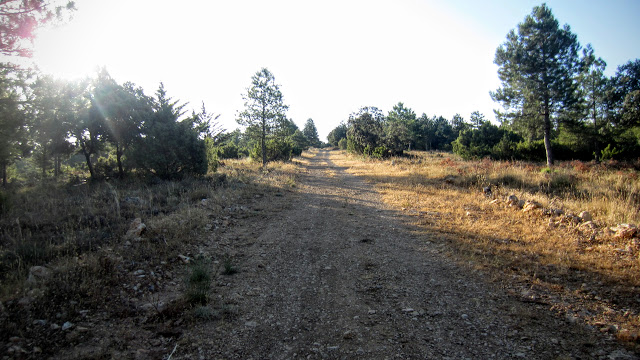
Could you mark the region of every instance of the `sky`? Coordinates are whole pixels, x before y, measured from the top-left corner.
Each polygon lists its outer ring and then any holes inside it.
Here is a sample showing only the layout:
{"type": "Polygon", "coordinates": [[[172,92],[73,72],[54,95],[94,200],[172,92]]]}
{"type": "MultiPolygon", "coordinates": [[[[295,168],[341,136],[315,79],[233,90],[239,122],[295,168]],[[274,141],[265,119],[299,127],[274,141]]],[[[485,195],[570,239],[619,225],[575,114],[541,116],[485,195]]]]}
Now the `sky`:
{"type": "MultiPolygon", "coordinates": [[[[541,2],[526,0],[441,1],[429,0],[329,0],[315,1],[293,0],[176,1],[154,0],[76,0],[76,11],[70,21],[40,30],[34,45],[33,61],[42,72],[61,78],[74,79],[93,74],[98,67],[104,67],[120,84],[129,81],[144,88],[147,95],[153,95],[162,81],[169,95],[197,111],[204,103],[209,113],[220,114],[219,120],[228,131],[239,127],[235,120],[244,103],[242,96],[250,85],[252,76],[264,66],[273,73],[289,108],[287,115],[302,129],[307,119],[312,118],[322,139],[334,128],[363,106],[376,106],[386,113],[400,101],[420,115],[452,117],[457,112],[467,120],[473,111],[479,111],[491,120],[495,119],[493,111],[500,106],[491,100],[489,92],[501,87],[494,59],[496,49],[505,41],[507,33],[518,25],[541,2]]],[[[569,24],[583,46],[591,42],[597,56],[607,61],[607,76],[613,75],[618,66],[640,57],[640,0],[548,0],[547,4],[561,24],[569,24]]]]}

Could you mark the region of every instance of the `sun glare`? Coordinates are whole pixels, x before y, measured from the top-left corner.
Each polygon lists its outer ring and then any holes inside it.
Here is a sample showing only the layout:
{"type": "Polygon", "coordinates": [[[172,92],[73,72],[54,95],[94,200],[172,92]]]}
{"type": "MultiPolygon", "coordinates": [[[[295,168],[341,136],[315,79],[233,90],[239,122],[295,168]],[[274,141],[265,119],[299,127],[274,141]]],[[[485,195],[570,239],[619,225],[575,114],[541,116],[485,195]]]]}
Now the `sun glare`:
{"type": "Polygon", "coordinates": [[[100,65],[100,60],[92,48],[93,43],[91,33],[87,32],[74,32],[63,28],[45,29],[37,38],[34,44],[34,54],[33,59],[43,73],[52,75],[58,78],[71,79],[83,78],[94,72],[100,65]]]}

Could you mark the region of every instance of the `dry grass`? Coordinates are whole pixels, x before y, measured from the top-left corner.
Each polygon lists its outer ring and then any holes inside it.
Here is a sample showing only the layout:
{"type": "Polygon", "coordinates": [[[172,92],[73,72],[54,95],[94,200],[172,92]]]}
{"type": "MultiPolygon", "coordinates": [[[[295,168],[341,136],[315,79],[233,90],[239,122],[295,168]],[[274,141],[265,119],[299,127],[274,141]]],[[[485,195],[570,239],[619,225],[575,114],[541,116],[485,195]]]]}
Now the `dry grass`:
{"type": "MultiPolygon", "coordinates": [[[[196,257],[205,243],[216,239],[214,231],[218,226],[223,226],[237,209],[259,198],[282,194],[297,183],[298,165],[294,163],[271,163],[264,169],[258,164],[243,160],[228,161],[217,173],[201,178],[162,182],[143,182],[137,181],[85,184],[78,186],[50,184],[21,189],[3,199],[4,208],[0,222],[0,324],[0,353],[6,353],[10,337],[22,337],[52,356],[57,349],[70,345],[64,337],[44,336],[42,332],[46,327],[34,325],[39,321],[50,323],[68,321],[74,323],[84,317],[87,312],[107,312],[103,315],[107,320],[139,316],[140,312],[134,303],[157,298],[164,287],[174,279],[182,279],[177,274],[189,271],[180,256],[196,257]],[[51,276],[34,284],[27,281],[31,266],[47,266],[51,276]],[[132,221],[139,217],[147,227],[140,239],[129,239],[126,235],[132,221]],[[138,270],[145,270],[145,276],[134,275],[138,270]]],[[[211,258],[223,259],[224,254],[205,254],[211,258]]],[[[174,308],[168,311],[181,311],[174,308]]]]}
{"type": "Polygon", "coordinates": [[[608,169],[604,166],[574,162],[561,164],[551,172],[536,164],[488,161],[463,161],[451,154],[414,152],[407,157],[377,161],[336,154],[334,161],[374,183],[386,202],[416,217],[415,226],[436,244],[446,244],[453,256],[491,275],[524,300],[547,303],[556,311],[580,318],[603,331],[615,332],[621,340],[637,343],[640,336],[640,308],[638,300],[640,293],[640,264],[638,239],[619,239],[608,228],[622,222],[640,223],[640,181],[635,170],[608,169]],[[520,208],[507,206],[503,199],[512,194],[521,199],[538,201],[545,209],[561,209],[565,215],[559,216],[544,215],[541,209],[524,213],[520,208]],[[586,224],[577,222],[572,215],[585,210],[593,214],[594,222],[586,224]],[[481,189],[493,184],[491,197],[486,197],[481,189]]]}

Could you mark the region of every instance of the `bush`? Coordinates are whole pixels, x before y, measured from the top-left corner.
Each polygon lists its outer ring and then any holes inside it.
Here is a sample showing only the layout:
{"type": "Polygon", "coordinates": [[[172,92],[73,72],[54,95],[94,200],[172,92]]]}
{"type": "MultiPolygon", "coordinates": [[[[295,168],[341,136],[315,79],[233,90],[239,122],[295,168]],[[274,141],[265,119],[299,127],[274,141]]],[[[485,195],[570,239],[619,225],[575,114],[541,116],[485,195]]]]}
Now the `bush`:
{"type": "Polygon", "coordinates": [[[381,159],[389,157],[391,153],[389,149],[388,149],[384,146],[379,146],[372,150],[371,157],[379,159],[381,159]]]}
{"type": "Polygon", "coordinates": [[[342,138],[338,141],[338,145],[339,149],[343,150],[347,150],[347,140],[346,138],[342,138]]]}
{"type": "Polygon", "coordinates": [[[537,162],[546,161],[546,154],[544,142],[543,140],[539,140],[535,141],[523,141],[519,142],[516,146],[516,158],[529,161],[535,161],[537,162]]]}
{"type": "MultiPolygon", "coordinates": [[[[268,162],[275,161],[289,161],[293,157],[294,153],[294,149],[293,144],[289,141],[278,139],[268,139],[266,145],[266,157],[268,162]]],[[[250,153],[251,159],[258,161],[262,161],[262,148],[260,143],[256,142],[250,153]]]]}
{"type": "Polygon", "coordinates": [[[601,151],[601,160],[604,161],[611,160],[615,157],[621,153],[616,147],[611,148],[611,144],[608,144],[606,148],[601,151]]]}
{"type": "Polygon", "coordinates": [[[97,159],[97,160],[94,166],[94,170],[96,174],[105,178],[115,178],[118,172],[117,163],[115,156],[110,156],[106,157],[102,156],[97,159]]]}

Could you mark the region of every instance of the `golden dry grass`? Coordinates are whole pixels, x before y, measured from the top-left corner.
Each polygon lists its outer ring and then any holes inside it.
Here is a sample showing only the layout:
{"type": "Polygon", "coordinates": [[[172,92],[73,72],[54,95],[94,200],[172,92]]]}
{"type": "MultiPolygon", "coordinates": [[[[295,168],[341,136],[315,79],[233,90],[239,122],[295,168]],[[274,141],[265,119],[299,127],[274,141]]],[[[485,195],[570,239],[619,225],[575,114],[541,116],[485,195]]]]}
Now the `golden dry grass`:
{"type": "Polygon", "coordinates": [[[640,183],[636,170],[608,170],[603,166],[573,162],[560,165],[551,172],[536,164],[488,161],[464,161],[451,154],[412,152],[410,156],[380,161],[358,158],[341,152],[332,154],[334,162],[371,181],[387,203],[415,217],[414,225],[425,235],[425,239],[440,245],[446,244],[451,255],[488,274],[516,294],[526,299],[551,305],[552,309],[579,318],[603,331],[614,331],[620,339],[637,343],[640,335],[640,313],[637,299],[640,294],[640,264],[638,239],[617,239],[608,228],[622,222],[638,223],[640,219],[639,208],[640,183]],[[520,208],[507,206],[504,199],[512,193],[520,199],[537,201],[546,209],[563,209],[565,216],[545,216],[541,210],[523,212],[520,208]],[[571,215],[585,210],[589,211],[595,220],[589,224],[573,223],[571,215]],[[491,197],[484,196],[482,189],[490,184],[494,185],[491,197]]]}

